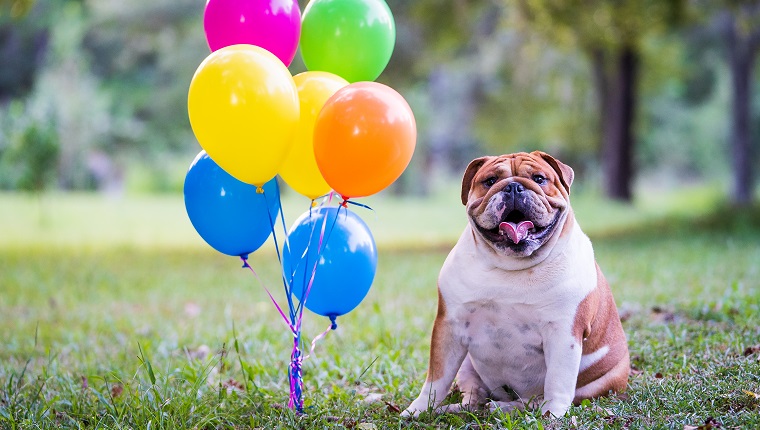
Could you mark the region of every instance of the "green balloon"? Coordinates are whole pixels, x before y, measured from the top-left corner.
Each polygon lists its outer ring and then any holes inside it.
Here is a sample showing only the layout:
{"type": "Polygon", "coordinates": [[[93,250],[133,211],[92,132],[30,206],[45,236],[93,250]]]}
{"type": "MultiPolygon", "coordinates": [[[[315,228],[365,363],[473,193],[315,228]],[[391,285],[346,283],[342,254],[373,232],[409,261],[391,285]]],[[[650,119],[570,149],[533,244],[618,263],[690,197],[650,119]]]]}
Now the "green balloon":
{"type": "Polygon", "coordinates": [[[396,33],[394,20],[391,11],[384,0],[311,0],[303,12],[300,45],[301,54],[307,69],[314,71],[325,71],[333,73],[351,82],[376,80],[389,62],[394,46],[396,33]]]}

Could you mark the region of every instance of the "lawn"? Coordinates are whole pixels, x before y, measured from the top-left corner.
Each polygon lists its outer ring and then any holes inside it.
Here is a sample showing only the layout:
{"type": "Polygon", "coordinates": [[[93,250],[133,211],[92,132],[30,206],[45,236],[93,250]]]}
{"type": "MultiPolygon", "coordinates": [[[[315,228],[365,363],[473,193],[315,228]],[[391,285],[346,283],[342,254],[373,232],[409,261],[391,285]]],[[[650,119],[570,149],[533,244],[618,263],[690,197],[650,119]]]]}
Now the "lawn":
{"type": "MultiPolygon", "coordinates": [[[[367,299],[353,312],[338,319],[339,328],[320,341],[304,366],[306,413],[298,416],[287,409],[289,334],[259,282],[234,259],[210,250],[190,227],[180,197],[46,195],[41,198],[0,194],[0,428],[379,428],[687,428],[760,428],[760,216],[758,211],[732,212],[719,204],[719,190],[696,189],[651,193],[631,206],[603,202],[588,193],[573,197],[581,224],[594,241],[597,258],[611,284],[628,334],[633,366],[628,393],[575,407],[562,420],[545,419],[535,412],[424,416],[414,421],[401,420],[397,414],[416,396],[424,379],[430,330],[436,307],[435,278],[446,253],[466,222],[455,189],[426,200],[383,196],[366,201],[374,210],[356,209],[371,227],[380,248],[378,274],[367,299]]],[[[251,257],[251,265],[279,300],[283,300],[276,257],[270,243],[251,257]]],[[[309,340],[327,328],[327,319],[307,314],[303,333],[309,340]]],[[[286,218],[290,221],[309,206],[304,200],[287,195],[284,202],[286,218]]]]}

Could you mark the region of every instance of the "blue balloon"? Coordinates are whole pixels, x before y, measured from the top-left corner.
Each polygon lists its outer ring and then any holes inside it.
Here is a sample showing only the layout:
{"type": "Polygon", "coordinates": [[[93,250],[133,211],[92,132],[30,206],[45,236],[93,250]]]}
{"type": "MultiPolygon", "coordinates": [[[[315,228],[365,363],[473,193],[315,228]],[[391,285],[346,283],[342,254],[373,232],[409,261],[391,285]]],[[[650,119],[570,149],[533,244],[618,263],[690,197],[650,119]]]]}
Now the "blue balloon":
{"type": "Polygon", "coordinates": [[[355,308],[364,298],[368,292],[375,276],[377,264],[377,251],[374,239],[367,225],[359,216],[343,207],[319,207],[304,214],[296,220],[288,235],[288,241],[282,256],[284,275],[291,285],[291,293],[298,300],[302,302],[316,263],[317,265],[312,287],[305,301],[305,307],[315,313],[323,316],[334,317],[346,314],[355,308]],[[325,228],[320,251],[318,251],[324,221],[325,228]]]}
{"type": "Polygon", "coordinates": [[[279,213],[279,191],[275,178],[263,185],[264,193],[257,193],[257,187],[237,180],[220,167],[202,150],[192,163],[186,175],[184,186],[184,197],[186,210],[193,226],[202,238],[211,246],[219,252],[233,256],[246,256],[260,247],[268,238],[272,231],[272,222],[276,221],[279,213]]]}

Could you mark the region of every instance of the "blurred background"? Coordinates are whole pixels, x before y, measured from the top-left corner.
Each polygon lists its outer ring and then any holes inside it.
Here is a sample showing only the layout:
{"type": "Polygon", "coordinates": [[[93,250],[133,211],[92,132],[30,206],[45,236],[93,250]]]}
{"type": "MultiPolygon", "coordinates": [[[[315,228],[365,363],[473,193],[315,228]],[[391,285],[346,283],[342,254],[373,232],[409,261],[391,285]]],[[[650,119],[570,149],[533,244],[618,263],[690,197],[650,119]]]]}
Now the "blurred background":
{"type": "MultiPolygon", "coordinates": [[[[387,0],[397,24],[397,44],[390,63],[378,80],[398,90],[410,103],[418,120],[419,136],[413,162],[389,193],[424,196],[459,179],[464,165],[475,156],[538,149],[548,151],[575,168],[579,186],[610,199],[626,202],[654,187],[690,187],[707,184],[719,190],[724,201],[748,206],[756,197],[760,111],[755,61],[760,41],[760,5],[756,1],[660,0],[559,1],[545,0],[387,0]]],[[[202,27],[203,0],[0,0],[0,190],[21,190],[37,193],[49,190],[94,191],[116,195],[139,193],[181,193],[186,169],[199,150],[187,117],[187,90],[194,71],[209,52],[202,27]]],[[[298,55],[291,68],[293,74],[306,70],[298,55]]]]}
{"type": "MultiPolygon", "coordinates": [[[[314,427],[359,427],[379,410],[378,428],[401,427],[392,408],[403,408],[417,394],[427,360],[427,341],[436,310],[435,275],[468,221],[460,201],[460,175],[469,161],[483,155],[544,149],[574,168],[573,211],[594,243],[595,255],[613,289],[629,340],[633,367],[630,396],[579,409],[581,426],[651,428],[661,424],[691,428],[758,428],[760,325],[760,87],[756,59],[760,45],[760,0],[386,0],[395,18],[397,39],[391,61],[378,80],[398,91],[410,103],[418,125],[417,149],[405,174],[380,195],[358,200],[375,210],[352,207],[369,225],[380,250],[374,285],[359,309],[340,319],[340,329],[322,341],[304,373],[316,420],[347,416],[314,427]],[[356,402],[361,392],[377,398],[386,403],[356,402]]],[[[268,285],[283,305],[282,269],[272,240],[249,258],[261,278],[240,269],[239,259],[216,252],[194,231],[183,204],[183,185],[189,165],[201,149],[188,120],[187,96],[193,74],[210,52],[203,29],[204,0],[0,0],[0,428],[119,426],[133,428],[220,428],[309,427],[299,416],[285,415],[288,351],[293,339],[262,287],[268,285]],[[233,398],[225,382],[237,388],[246,380],[248,394],[233,398]]],[[[311,206],[308,199],[283,186],[283,212],[290,223],[311,206]]],[[[311,316],[302,339],[314,339],[328,322],[311,316]]],[[[504,428],[467,415],[468,426],[504,428]]],[[[306,70],[299,54],[289,68],[294,75],[306,70]]],[[[575,415],[565,426],[578,427],[575,415]]]]}

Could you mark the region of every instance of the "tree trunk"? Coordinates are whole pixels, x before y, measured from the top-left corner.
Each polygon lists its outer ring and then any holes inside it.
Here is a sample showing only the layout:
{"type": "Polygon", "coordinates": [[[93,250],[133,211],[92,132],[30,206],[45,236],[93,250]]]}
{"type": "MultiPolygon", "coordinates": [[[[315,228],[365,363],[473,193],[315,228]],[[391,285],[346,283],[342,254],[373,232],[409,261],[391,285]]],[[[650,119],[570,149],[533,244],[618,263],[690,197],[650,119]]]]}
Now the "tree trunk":
{"type": "Polygon", "coordinates": [[[742,34],[736,23],[735,17],[731,14],[727,31],[727,43],[729,51],[729,59],[732,83],[732,107],[730,141],[731,143],[733,180],[732,199],[735,205],[744,206],[751,204],[753,194],[753,174],[752,170],[753,156],[751,137],[751,106],[753,67],[758,44],[757,40],[760,36],[757,31],[747,35],[742,34]]]}
{"type": "Polygon", "coordinates": [[[626,46],[610,55],[606,55],[600,51],[594,52],[592,58],[599,101],[601,133],[601,149],[602,169],[605,195],[611,199],[628,202],[632,201],[633,167],[633,150],[635,142],[633,129],[636,104],[636,89],[639,61],[638,54],[632,46],[626,46]]]}

